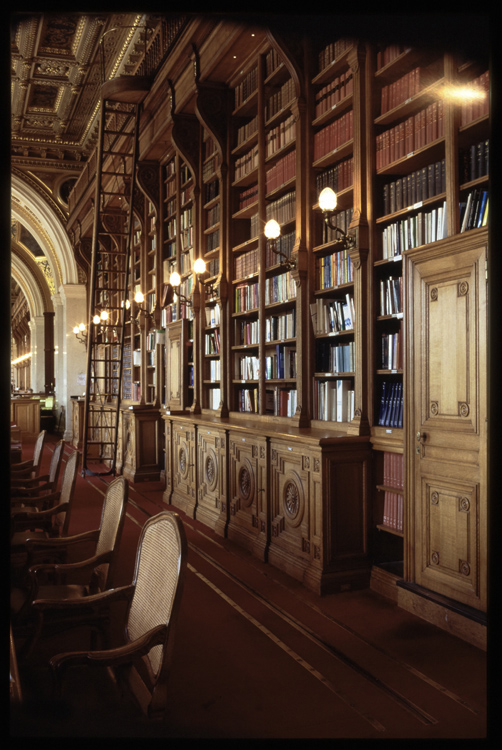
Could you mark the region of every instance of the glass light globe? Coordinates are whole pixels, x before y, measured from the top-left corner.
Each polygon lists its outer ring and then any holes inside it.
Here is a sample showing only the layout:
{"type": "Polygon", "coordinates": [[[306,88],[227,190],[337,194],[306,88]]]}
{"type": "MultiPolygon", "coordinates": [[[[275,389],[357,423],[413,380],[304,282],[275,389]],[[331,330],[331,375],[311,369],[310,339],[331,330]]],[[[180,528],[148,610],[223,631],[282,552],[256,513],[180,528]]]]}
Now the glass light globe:
{"type": "Polygon", "coordinates": [[[85,324],[81,323],[80,325],[79,323],[78,330],[82,332],[85,331],[85,324]]]}
{"type": "Polygon", "coordinates": [[[93,318],[93,322],[96,326],[97,325],[100,323],[100,316],[96,314],[93,318]]]}
{"type": "Polygon", "coordinates": [[[170,277],[170,283],[171,285],[176,287],[180,285],[181,283],[181,278],[179,273],[177,272],[173,272],[170,277]]]}
{"type": "Polygon", "coordinates": [[[74,334],[78,334],[79,332],[79,327],[77,326],[76,325],[73,329],[74,334]]]}
{"type": "Polygon", "coordinates": [[[319,196],[319,205],[322,211],[332,211],[336,208],[337,202],[337,197],[335,192],[331,188],[327,187],[322,190],[319,196]]]}
{"type": "Polygon", "coordinates": [[[267,222],[265,226],[265,236],[269,239],[275,239],[279,237],[281,232],[280,226],[278,222],[272,219],[267,222]]]}
{"type": "Polygon", "coordinates": [[[108,317],[108,313],[106,310],[102,310],[100,316],[101,320],[107,320],[109,316],[108,317]]]}
{"type": "Polygon", "coordinates": [[[194,264],[194,269],[193,269],[196,274],[201,274],[205,273],[206,267],[204,260],[201,258],[197,258],[194,264]]]}
{"type": "Polygon", "coordinates": [[[134,299],[137,304],[141,304],[144,300],[144,296],[142,292],[138,291],[139,292],[136,292],[134,299]]]}

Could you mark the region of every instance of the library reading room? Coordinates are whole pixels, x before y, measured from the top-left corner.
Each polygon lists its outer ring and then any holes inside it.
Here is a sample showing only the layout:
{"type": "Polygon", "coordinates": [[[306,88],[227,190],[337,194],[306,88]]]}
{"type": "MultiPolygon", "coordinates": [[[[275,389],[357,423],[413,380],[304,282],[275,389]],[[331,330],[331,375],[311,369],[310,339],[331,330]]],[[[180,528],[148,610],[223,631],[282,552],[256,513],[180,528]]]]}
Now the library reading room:
{"type": "Polygon", "coordinates": [[[497,393],[490,372],[501,277],[489,250],[501,218],[494,209],[492,125],[497,112],[490,15],[381,15],[97,12],[19,12],[10,14],[10,129],[8,198],[9,253],[4,253],[5,304],[10,301],[3,384],[10,518],[10,737],[154,737],[216,739],[487,739],[493,730],[490,709],[495,670],[492,557],[497,525],[492,452],[497,393]]]}

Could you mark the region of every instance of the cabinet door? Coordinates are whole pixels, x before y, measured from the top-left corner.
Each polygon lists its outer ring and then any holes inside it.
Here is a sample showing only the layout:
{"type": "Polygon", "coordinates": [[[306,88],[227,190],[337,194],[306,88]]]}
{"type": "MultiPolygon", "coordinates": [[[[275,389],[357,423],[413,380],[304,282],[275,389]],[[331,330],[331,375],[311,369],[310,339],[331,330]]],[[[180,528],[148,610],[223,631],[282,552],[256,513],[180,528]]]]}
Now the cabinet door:
{"type": "Polygon", "coordinates": [[[407,257],[408,303],[406,383],[407,387],[408,517],[407,550],[407,579],[435,592],[481,610],[486,610],[486,451],[486,234],[458,239],[407,257]]]}

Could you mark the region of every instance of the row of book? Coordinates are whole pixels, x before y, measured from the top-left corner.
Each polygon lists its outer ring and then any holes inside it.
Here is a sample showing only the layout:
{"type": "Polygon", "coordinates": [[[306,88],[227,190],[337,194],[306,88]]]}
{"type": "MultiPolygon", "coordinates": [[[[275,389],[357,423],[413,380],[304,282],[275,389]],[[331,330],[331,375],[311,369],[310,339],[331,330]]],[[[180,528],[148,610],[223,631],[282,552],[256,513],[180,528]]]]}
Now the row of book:
{"type": "Polygon", "coordinates": [[[260,369],[260,360],[258,356],[252,355],[244,355],[236,359],[236,378],[242,380],[258,380],[260,369]]]}
{"type": "Polygon", "coordinates": [[[393,428],[402,428],[403,424],[403,390],[401,382],[393,381],[383,381],[382,386],[378,421],[378,425],[393,428]]]}
{"type": "Polygon", "coordinates": [[[297,292],[296,282],[293,277],[290,271],[284,272],[286,273],[279,274],[265,280],[265,305],[288,301],[296,298],[297,292]]]}
{"type": "Polygon", "coordinates": [[[273,201],[268,202],[266,206],[266,221],[274,219],[282,226],[288,222],[294,220],[296,216],[296,191],[293,190],[289,192],[273,201]]]}
{"type": "Polygon", "coordinates": [[[266,102],[265,113],[266,120],[268,121],[293,101],[295,97],[295,88],[293,79],[289,78],[280,88],[280,89],[270,96],[266,102]]]}
{"type": "Polygon", "coordinates": [[[416,67],[405,74],[398,79],[388,84],[382,86],[381,93],[381,114],[383,114],[419,93],[424,84],[423,77],[423,72],[420,67],[416,67]]]}
{"type": "MultiPolygon", "coordinates": [[[[176,197],[171,197],[166,202],[166,217],[171,217],[174,213],[175,215],[177,202],[176,197]]],[[[169,184],[173,184],[175,187],[175,182],[173,181],[169,184]]],[[[175,189],[174,187],[173,194],[175,193],[175,189]]]]}
{"type": "Polygon", "coordinates": [[[220,180],[216,179],[209,182],[204,185],[204,203],[208,203],[214,199],[219,195],[219,181],[220,180]]]}
{"type": "Polygon", "coordinates": [[[220,245],[220,232],[219,228],[211,233],[206,235],[206,252],[210,252],[216,250],[220,245]]]}
{"type": "Polygon", "coordinates": [[[353,40],[345,38],[341,38],[336,41],[329,44],[322,49],[318,54],[318,60],[319,72],[321,72],[330,64],[336,60],[345,52],[353,46],[353,40]]]}
{"type": "MultiPolygon", "coordinates": [[[[278,379],[293,379],[297,377],[297,351],[287,346],[277,344],[275,354],[266,355],[265,360],[265,377],[267,380],[278,379]]],[[[259,375],[259,367],[257,371],[259,375]]]]}
{"type": "Polygon", "coordinates": [[[401,341],[401,329],[395,333],[382,334],[381,355],[381,369],[394,370],[401,370],[403,367],[403,355],[401,341]]]}
{"type": "Polygon", "coordinates": [[[220,220],[220,205],[219,203],[207,210],[206,211],[206,227],[209,228],[217,224],[220,220]]]}
{"type": "Polygon", "coordinates": [[[420,211],[385,227],[382,234],[382,259],[387,259],[401,255],[404,251],[446,238],[446,201],[442,205],[427,212],[420,211]]]}
{"type": "Polygon", "coordinates": [[[282,63],[282,59],[279,53],[272,47],[266,54],[265,59],[265,70],[267,79],[282,63]]]}
{"type": "Polygon", "coordinates": [[[240,413],[258,413],[258,393],[257,389],[242,388],[237,391],[237,408],[240,413]]]}
{"type": "Polygon", "coordinates": [[[250,205],[258,201],[258,184],[254,184],[244,190],[241,191],[239,195],[239,210],[241,210],[249,205],[250,205]]]}
{"type": "Polygon", "coordinates": [[[221,157],[219,153],[215,153],[206,161],[204,163],[202,167],[202,179],[205,184],[214,177],[221,162],[221,157]]]}
{"type": "Polygon", "coordinates": [[[266,170],[265,177],[266,189],[266,193],[269,193],[276,189],[296,176],[296,148],[283,157],[279,159],[274,166],[266,170]]]}
{"type": "Polygon", "coordinates": [[[340,234],[335,227],[340,228],[343,232],[348,233],[353,214],[353,207],[339,212],[334,219],[334,228],[324,222],[323,227],[323,243],[329,243],[340,239],[340,234]]]}
{"type": "Polygon", "coordinates": [[[219,382],[221,375],[221,359],[210,359],[208,365],[209,363],[209,379],[211,383],[219,382]]]}
{"type": "Polygon", "coordinates": [[[251,148],[251,149],[241,156],[235,159],[234,168],[234,180],[237,182],[258,168],[259,160],[259,150],[257,144],[251,148]]]}
{"type": "Polygon", "coordinates": [[[311,317],[313,329],[315,335],[320,335],[339,332],[349,330],[353,330],[355,317],[354,310],[353,296],[347,293],[345,300],[318,298],[315,303],[311,303],[311,317]]]}
{"type": "Polygon", "coordinates": [[[333,253],[324,257],[316,258],[316,288],[321,290],[353,282],[353,265],[347,249],[342,251],[333,253]]]}
{"type": "Polygon", "coordinates": [[[265,322],[265,341],[270,342],[279,340],[292,339],[296,337],[296,308],[293,309],[287,312],[276,315],[267,316],[265,322]]]}
{"type": "Polygon", "coordinates": [[[460,209],[460,230],[461,232],[487,225],[488,220],[489,200],[488,190],[474,189],[468,193],[466,201],[461,201],[459,205],[460,209]]]}
{"type": "Polygon", "coordinates": [[[460,167],[459,171],[461,183],[472,181],[489,174],[489,139],[473,144],[467,149],[461,152],[460,159],[460,167]]]}
{"type": "Polygon", "coordinates": [[[353,109],[334,120],[326,126],[318,131],[314,135],[314,162],[326,155],[335,150],[353,138],[353,109]]]}
{"type": "Polygon", "coordinates": [[[316,373],[332,374],[351,373],[355,371],[355,345],[353,341],[343,344],[334,344],[329,340],[321,339],[317,341],[316,352],[316,373]]]}
{"type": "Polygon", "coordinates": [[[399,532],[403,531],[404,500],[404,496],[399,493],[389,491],[385,491],[384,496],[383,519],[383,525],[389,528],[399,532]]]}
{"type": "Polygon", "coordinates": [[[376,136],[376,164],[377,170],[384,168],[395,161],[408,156],[417,150],[444,136],[443,100],[437,100],[416,114],[409,117],[404,121],[376,136]]]}
{"type": "Polygon", "coordinates": [[[314,383],[314,393],[313,418],[319,420],[337,422],[349,422],[353,420],[354,416],[354,404],[355,392],[351,385],[350,381],[345,379],[338,379],[336,380],[316,380],[314,383]]]}
{"type": "Polygon", "coordinates": [[[376,61],[376,67],[377,71],[384,67],[409,49],[403,45],[395,44],[391,44],[377,50],[376,61]]]}
{"type": "Polygon", "coordinates": [[[315,118],[320,117],[326,112],[330,110],[346,97],[353,93],[353,73],[350,66],[346,71],[342,72],[331,81],[318,90],[315,97],[315,118]]]}
{"type": "Polygon", "coordinates": [[[275,153],[289,144],[296,138],[296,118],[294,115],[290,115],[276,126],[272,128],[267,132],[265,142],[266,149],[265,147],[266,159],[275,153]]]}
{"type": "Polygon", "coordinates": [[[384,215],[405,209],[425,200],[445,192],[446,188],[446,181],[445,158],[413,172],[408,175],[398,178],[392,182],[384,184],[383,189],[384,215]]]}
{"type": "Polygon", "coordinates": [[[234,259],[234,279],[240,279],[245,278],[250,275],[255,273],[258,271],[259,257],[259,253],[257,248],[248,251],[240,255],[236,255],[234,259]]]}
{"type": "Polygon", "coordinates": [[[234,88],[234,103],[235,109],[239,108],[258,88],[258,71],[256,66],[250,70],[239,84],[234,88]]]}
{"type": "Polygon", "coordinates": [[[234,296],[234,312],[237,313],[244,312],[249,310],[258,308],[259,304],[259,286],[257,282],[250,282],[252,283],[240,284],[235,287],[234,296]]]}
{"type": "Polygon", "coordinates": [[[246,123],[237,129],[237,147],[244,143],[252,137],[258,130],[258,115],[256,115],[246,123]]]}
{"type": "Polygon", "coordinates": [[[212,305],[205,305],[205,310],[206,327],[214,327],[220,325],[220,308],[219,304],[214,304],[212,305]]]}
{"type": "Polygon", "coordinates": [[[383,316],[397,314],[403,312],[402,301],[402,276],[397,277],[389,276],[388,278],[380,280],[380,315],[383,316]]]}
{"type": "Polygon", "coordinates": [[[205,334],[205,354],[208,355],[219,354],[220,350],[220,334],[219,329],[216,328],[214,331],[210,331],[205,334]]]}
{"type": "Polygon", "coordinates": [[[220,405],[221,401],[221,388],[209,388],[207,392],[208,396],[208,408],[214,410],[218,409],[220,405]]]}
{"type": "Polygon", "coordinates": [[[460,125],[463,126],[467,125],[479,118],[488,115],[489,111],[489,71],[487,70],[482,74],[469,82],[468,87],[472,90],[473,96],[464,98],[461,106],[460,125]]]}
{"type": "Polygon", "coordinates": [[[341,191],[353,185],[353,169],[354,163],[353,156],[330,167],[326,170],[316,176],[316,191],[318,195],[325,187],[330,187],[336,192],[341,191]]]}
{"type": "Polygon", "coordinates": [[[266,391],[266,412],[277,416],[288,417],[292,417],[296,414],[297,404],[297,389],[285,389],[277,388],[272,391],[266,391]]]}
{"type": "Polygon", "coordinates": [[[234,330],[235,334],[235,341],[236,345],[257,345],[259,342],[260,328],[258,320],[249,320],[243,321],[239,320],[235,320],[235,326],[234,330]]]}
{"type": "Polygon", "coordinates": [[[400,489],[404,489],[404,459],[402,454],[385,451],[383,455],[383,483],[386,487],[400,489]]]}
{"type": "Polygon", "coordinates": [[[294,230],[286,234],[279,236],[275,242],[269,241],[266,242],[265,251],[265,265],[266,269],[270,268],[282,261],[278,256],[278,252],[284,254],[287,258],[291,258],[296,239],[296,231],[294,230]]]}

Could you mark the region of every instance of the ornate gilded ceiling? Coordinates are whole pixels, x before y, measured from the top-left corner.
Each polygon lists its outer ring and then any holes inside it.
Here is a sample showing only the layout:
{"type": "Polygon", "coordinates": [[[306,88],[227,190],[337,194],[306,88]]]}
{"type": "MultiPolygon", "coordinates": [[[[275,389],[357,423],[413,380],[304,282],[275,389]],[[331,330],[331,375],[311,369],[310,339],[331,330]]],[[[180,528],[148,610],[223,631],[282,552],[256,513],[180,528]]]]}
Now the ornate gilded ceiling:
{"type": "Polygon", "coordinates": [[[11,16],[11,90],[12,136],[11,149],[13,164],[24,165],[30,163],[34,166],[65,163],[67,169],[73,161],[75,166],[91,152],[96,136],[96,117],[99,99],[99,88],[102,81],[101,48],[104,47],[106,60],[115,62],[124,56],[131,34],[130,27],[142,18],[140,14],[113,14],[107,13],[81,14],[24,13],[11,16]],[[106,34],[111,28],[119,29],[112,34],[106,34]],[[99,43],[104,34],[105,45],[99,43]]]}

